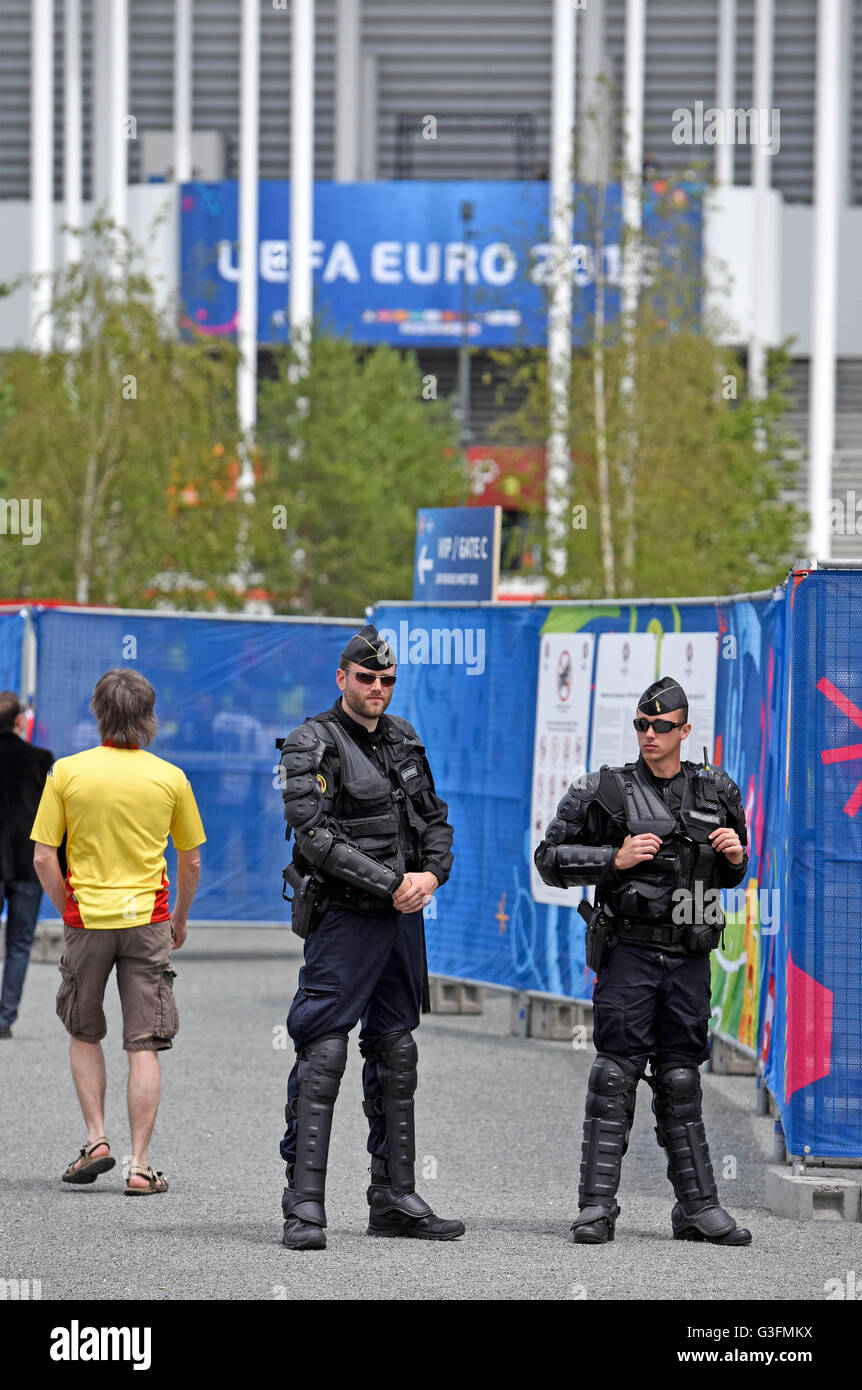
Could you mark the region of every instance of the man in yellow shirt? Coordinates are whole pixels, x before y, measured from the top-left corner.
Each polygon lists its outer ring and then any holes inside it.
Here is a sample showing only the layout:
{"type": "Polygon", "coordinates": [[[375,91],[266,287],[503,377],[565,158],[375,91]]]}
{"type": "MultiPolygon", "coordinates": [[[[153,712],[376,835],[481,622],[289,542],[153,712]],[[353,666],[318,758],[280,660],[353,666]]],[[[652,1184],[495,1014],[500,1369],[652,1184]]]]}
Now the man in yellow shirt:
{"type": "Polygon", "coordinates": [[[169,952],[186,941],[188,915],[200,878],[199,847],[206,839],[190,784],[182,770],[144,750],[156,734],[155,693],[147,679],[131,669],[108,670],[95,686],[90,704],[99,726],[101,745],[56,761],[48,775],[30,837],[35,841],[34,863],[40,882],[65,923],[57,1012],[70,1034],[70,1066],[87,1129],[87,1143],[62,1177],[68,1183],[89,1183],[116,1164],[104,1133],[105,1066],[101,1043],[107,1029],[102,1003],[108,978],[115,964],[123,1018],[123,1045],[129,1057],[128,1102],[133,1152],[125,1191],[128,1196],[167,1191],[167,1181],[146,1163],[160,1096],[159,1051],[169,1048],[179,1025],[169,952]],[[178,887],[174,913],[170,913],[164,851],[169,833],[178,854],[178,887]],[[68,872],[64,883],[56,854],[66,833],[68,872]]]}

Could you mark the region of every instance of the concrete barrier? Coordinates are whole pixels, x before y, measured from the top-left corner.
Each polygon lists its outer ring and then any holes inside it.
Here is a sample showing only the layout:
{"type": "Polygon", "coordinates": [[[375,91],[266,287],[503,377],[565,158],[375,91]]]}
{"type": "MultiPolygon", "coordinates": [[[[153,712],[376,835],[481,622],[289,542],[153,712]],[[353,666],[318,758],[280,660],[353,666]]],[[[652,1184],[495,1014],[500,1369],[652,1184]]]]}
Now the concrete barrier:
{"type": "Polygon", "coordinates": [[[483,999],[481,987],[476,984],[433,976],[429,976],[429,988],[432,1014],[483,1014],[483,999]]]}
{"type": "Polygon", "coordinates": [[[767,1169],[766,1200],[768,1207],[779,1216],[796,1221],[839,1221],[857,1223],[862,1219],[862,1186],[859,1179],[848,1178],[824,1171],[816,1173],[796,1174],[786,1168],[771,1166],[767,1169]]]}
{"type": "Polygon", "coordinates": [[[757,1059],[753,1051],[745,1050],[721,1037],[714,1034],[711,1037],[711,1070],[714,1074],[729,1075],[757,1075],[757,1059]]]}
{"type": "Polygon", "coordinates": [[[592,1039],[592,1002],[525,991],[512,993],[510,1009],[510,1035],[571,1043],[579,1039],[584,1045],[592,1039]]]}

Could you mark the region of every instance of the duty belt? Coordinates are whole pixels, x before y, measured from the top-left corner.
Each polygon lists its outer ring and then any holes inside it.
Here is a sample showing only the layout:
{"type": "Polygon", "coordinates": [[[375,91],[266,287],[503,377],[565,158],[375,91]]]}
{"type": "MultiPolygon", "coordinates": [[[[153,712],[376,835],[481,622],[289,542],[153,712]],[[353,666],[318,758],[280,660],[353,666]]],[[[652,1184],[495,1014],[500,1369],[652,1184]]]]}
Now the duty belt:
{"type": "MultiPolygon", "coordinates": [[[[348,909],[366,915],[376,912],[392,911],[392,906],[390,901],[340,883],[334,887],[327,894],[329,905],[348,909]]],[[[337,881],[329,880],[333,884],[337,881]]]]}
{"type": "Polygon", "coordinates": [[[686,924],[663,924],[642,920],[623,918],[614,918],[615,935],[617,940],[660,946],[674,946],[682,943],[687,930],[686,924]]]}

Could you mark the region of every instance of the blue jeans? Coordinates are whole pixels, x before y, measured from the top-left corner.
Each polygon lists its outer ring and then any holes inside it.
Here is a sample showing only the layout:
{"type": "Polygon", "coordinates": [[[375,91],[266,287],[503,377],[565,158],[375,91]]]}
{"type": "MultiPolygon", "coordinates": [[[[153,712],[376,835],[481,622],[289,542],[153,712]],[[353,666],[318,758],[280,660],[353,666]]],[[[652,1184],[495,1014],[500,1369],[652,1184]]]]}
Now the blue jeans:
{"type": "Polygon", "coordinates": [[[42,887],[38,882],[0,881],[0,913],[6,901],[7,915],[4,966],[0,996],[0,1026],[8,1027],[16,1020],[35,932],[36,922],[42,894],[42,887]]]}

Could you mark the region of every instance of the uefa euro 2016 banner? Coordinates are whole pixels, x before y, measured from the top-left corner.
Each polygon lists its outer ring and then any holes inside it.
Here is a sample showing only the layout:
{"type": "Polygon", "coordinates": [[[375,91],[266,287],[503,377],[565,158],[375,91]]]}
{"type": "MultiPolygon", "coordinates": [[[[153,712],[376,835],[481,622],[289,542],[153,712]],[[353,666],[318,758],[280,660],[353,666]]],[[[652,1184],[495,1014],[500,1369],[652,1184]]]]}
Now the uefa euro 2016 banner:
{"type": "MultiPolygon", "coordinates": [[[[469,182],[415,181],[343,184],[323,181],[315,183],[312,255],[316,315],[323,329],[359,342],[413,346],[457,345],[465,336],[473,346],[542,346],[547,338],[547,285],[552,264],[548,228],[549,184],[542,182],[469,182]],[[464,221],[464,205],[469,203],[469,222],[464,221]]],[[[238,289],[238,182],[184,184],[181,193],[181,295],[187,322],[206,334],[231,336],[236,332],[238,289]]],[[[287,335],[290,187],[288,180],[262,181],[259,189],[258,340],[265,345],[284,341],[287,335]]],[[[699,185],[656,182],[645,193],[643,223],[645,240],[665,264],[689,264],[696,282],[701,256],[702,201],[699,185]]],[[[584,341],[595,298],[595,250],[598,218],[596,189],[583,188],[573,193],[573,341],[584,341]]],[[[619,313],[622,220],[620,186],[606,188],[601,244],[608,293],[605,311],[609,322],[619,313]]]]}

